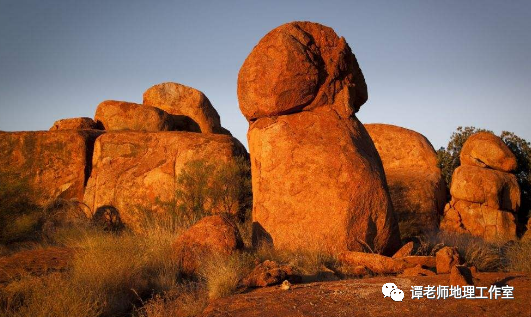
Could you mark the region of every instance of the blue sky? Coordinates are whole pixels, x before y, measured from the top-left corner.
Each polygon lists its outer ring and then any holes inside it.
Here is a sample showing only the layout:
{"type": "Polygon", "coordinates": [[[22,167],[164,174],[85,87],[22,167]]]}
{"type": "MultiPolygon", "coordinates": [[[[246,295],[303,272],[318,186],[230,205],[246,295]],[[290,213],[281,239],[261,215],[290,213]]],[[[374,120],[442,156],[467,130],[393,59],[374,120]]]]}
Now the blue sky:
{"type": "Polygon", "coordinates": [[[141,103],[143,92],[152,85],[167,81],[177,82],[197,88],[206,94],[220,114],[223,125],[246,145],[247,122],[239,111],[236,92],[237,74],[245,58],[264,34],[279,25],[296,20],[309,20],[330,26],[349,43],[364,73],[369,89],[369,100],[357,114],[363,123],[389,123],[413,129],[425,135],[436,148],[446,144],[452,132],[460,125],[472,125],[496,131],[509,130],[531,141],[531,1],[244,1],[46,1],[0,0],[0,130],[47,130],[56,119],[81,116],[93,117],[97,105],[107,98],[141,103]]]}

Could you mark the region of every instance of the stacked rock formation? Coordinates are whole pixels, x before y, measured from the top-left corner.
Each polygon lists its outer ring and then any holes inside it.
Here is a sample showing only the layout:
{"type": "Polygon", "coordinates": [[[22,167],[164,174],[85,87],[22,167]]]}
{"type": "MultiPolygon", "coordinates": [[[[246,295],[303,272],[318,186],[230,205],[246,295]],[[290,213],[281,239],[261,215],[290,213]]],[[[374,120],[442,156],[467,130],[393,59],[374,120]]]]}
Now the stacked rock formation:
{"type": "Polygon", "coordinates": [[[364,124],[371,137],[381,158],[385,172],[394,209],[399,222],[400,232],[403,239],[438,230],[440,216],[443,212],[446,201],[446,186],[440,170],[437,166],[437,155],[432,145],[423,135],[411,130],[392,125],[382,124],[364,124]]]}
{"type": "Polygon", "coordinates": [[[510,173],[517,168],[517,162],[514,155],[501,139],[491,133],[481,132],[470,137],[463,146],[460,157],[461,165],[454,171],[450,191],[452,198],[445,208],[443,221],[441,223],[441,230],[470,234],[481,237],[487,240],[511,240],[516,239],[516,223],[515,216],[520,204],[520,189],[515,175],[510,173]]]}
{"type": "Polygon", "coordinates": [[[221,127],[219,116],[204,94],[195,89],[174,83],[164,83],[150,88],[144,95],[146,105],[117,101],[104,101],[98,106],[94,120],[87,118],[62,119],[54,123],[51,131],[0,133],[0,147],[2,151],[0,158],[0,183],[15,180],[22,182],[28,198],[34,204],[45,205],[59,198],[82,200],[90,207],[89,213],[96,213],[100,207],[118,211],[124,223],[135,230],[141,212],[162,212],[167,203],[175,200],[177,177],[188,161],[204,159],[211,162],[229,161],[238,156],[246,156],[247,152],[241,143],[221,127]]]}
{"type": "Polygon", "coordinates": [[[400,245],[399,232],[386,184],[382,163],[368,133],[355,115],[367,99],[367,89],[364,78],[356,59],[344,38],[339,38],[332,29],[319,24],[307,22],[292,22],[276,28],[263,37],[244,62],[238,76],[238,94],[240,109],[250,123],[248,138],[252,164],[253,206],[253,240],[255,244],[267,242],[281,249],[318,249],[330,252],[349,250],[365,250],[369,248],[376,252],[392,254],[400,245]]]}

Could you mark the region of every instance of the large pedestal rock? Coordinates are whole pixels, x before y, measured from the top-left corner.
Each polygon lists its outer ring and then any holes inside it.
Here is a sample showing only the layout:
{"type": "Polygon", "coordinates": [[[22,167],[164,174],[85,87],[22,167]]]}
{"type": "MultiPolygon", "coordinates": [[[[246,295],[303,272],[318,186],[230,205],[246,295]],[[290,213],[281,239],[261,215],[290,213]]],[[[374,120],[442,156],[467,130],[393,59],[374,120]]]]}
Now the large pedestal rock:
{"type": "Polygon", "coordinates": [[[85,183],[90,173],[92,153],[94,141],[101,132],[90,130],[80,131],[28,132],[0,132],[0,148],[2,152],[0,159],[0,174],[2,186],[15,182],[22,183],[16,186],[23,186],[23,190],[33,204],[44,205],[57,198],[82,200],[85,183]]]}
{"type": "Polygon", "coordinates": [[[124,223],[134,230],[139,228],[139,223],[152,213],[167,212],[168,204],[175,200],[177,185],[176,180],[186,163],[193,160],[206,160],[212,162],[227,161],[247,153],[239,141],[229,136],[210,134],[202,134],[186,132],[108,132],[97,139],[94,149],[93,170],[87,185],[84,200],[93,212],[104,206],[111,206],[117,209],[124,223]]]}
{"type": "Polygon", "coordinates": [[[443,212],[446,196],[446,186],[440,170],[437,166],[437,155],[432,145],[423,135],[411,130],[396,126],[384,124],[366,124],[365,126],[371,137],[381,158],[385,172],[394,209],[398,219],[402,237],[410,237],[437,230],[439,223],[439,217],[443,212]]]}
{"type": "Polygon", "coordinates": [[[450,191],[453,199],[445,207],[444,217],[440,226],[442,230],[461,233],[466,233],[489,240],[516,240],[516,219],[515,215],[520,205],[520,191],[516,176],[507,172],[513,170],[516,166],[516,160],[514,155],[501,139],[489,133],[481,132],[470,137],[463,146],[460,158],[462,166],[458,167],[453,173],[450,191]]]}
{"type": "Polygon", "coordinates": [[[318,24],[306,22],[293,22],[274,29],[261,40],[245,61],[240,71],[238,81],[238,95],[242,112],[250,122],[248,136],[252,165],[253,189],[253,236],[255,244],[269,242],[279,249],[298,250],[318,249],[330,252],[371,249],[376,252],[392,254],[400,246],[400,238],[387,188],[381,161],[366,130],[354,115],[367,98],[366,85],[357,61],[343,38],[339,38],[332,29],[318,24]]]}

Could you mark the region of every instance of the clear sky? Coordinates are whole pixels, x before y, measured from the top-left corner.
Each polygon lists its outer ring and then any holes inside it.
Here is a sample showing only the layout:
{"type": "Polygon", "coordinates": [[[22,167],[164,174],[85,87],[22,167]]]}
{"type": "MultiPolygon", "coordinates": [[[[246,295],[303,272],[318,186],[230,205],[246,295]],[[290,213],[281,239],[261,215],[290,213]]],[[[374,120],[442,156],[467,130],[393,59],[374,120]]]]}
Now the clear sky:
{"type": "Polygon", "coordinates": [[[357,114],[363,123],[389,123],[413,129],[427,136],[436,148],[446,144],[452,132],[460,125],[472,125],[493,130],[497,133],[508,129],[531,142],[531,1],[249,1],[51,1],[0,0],[0,130],[47,130],[57,119],[82,116],[93,117],[97,105],[103,100],[112,99],[142,103],[142,93],[152,85],[167,81],[177,82],[197,88],[206,94],[221,116],[222,124],[246,145],[247,123],[238,108],[236,89],[238,71],[246,57],[262,36],[278,25],[295,20],[309,20],[330,26],[349,43],[364,73],[369,89],[369,100],[357,114]]]}

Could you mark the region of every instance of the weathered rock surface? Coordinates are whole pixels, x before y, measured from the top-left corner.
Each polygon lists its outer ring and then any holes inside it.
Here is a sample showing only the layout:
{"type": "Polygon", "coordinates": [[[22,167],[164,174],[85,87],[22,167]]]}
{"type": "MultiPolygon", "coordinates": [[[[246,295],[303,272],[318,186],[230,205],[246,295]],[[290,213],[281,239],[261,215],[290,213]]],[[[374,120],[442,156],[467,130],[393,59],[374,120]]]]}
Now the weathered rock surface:
{"type": "Polygon", "coordinates": [[[447,205],[445,209],[445,216],[441,222],[441,229],[446,231],[469,234],[480,237],[486,240],[512,240],[516,239],[516,219],[514,214],[508,211],[495,209],[478,203],[472,203],[465,201],[452,199],[447,205]]]}
{"type": "Polygon", "coordinates": [[[461,265],[456,265],[451,268],[451,270],[449,280],[449,284],[453,286],[459,286],[474,285],[472,272],[471,271],[468,267],[461,265]]]}
{"type": "Polygon", "coordinates": [[[177,115],[186,116],[192,119],[200,127],[200,132],[207,133],[216,133],[227,134],[225,129],[221,127],[219,115],[206,96],[200,91],[190,87],[176,83],[168,82],[159,84],[153,86],[146,91],[143,96],[143,104],[155,107],[163,110],[170,114],[177,115]]]}
{"type": "Polygon", "coordinates": [[[400,258],[396,258],[394,259],[400,260],[404,262],[406,267],[410,268],[419,265],[426,268],[436,268],[436,260],[435,256],[407,256],[405,257],[400,258]]]}
{"type": "Polygon", "coordinates": [[[57,120],[49,130],[51,131],[62,130],[88,130],[97,129],[97,124],[93,119],[86,117],[82,117],[78,118],[69,118],[65,119],[57,120]]]}
{"type": "Polygon", "coordinates": [[[516,169],[517,165],[516,157],[502,140],[502,139],[491,133],[485,132],[479,132],[469,137],[462,147],[460,157],[461,165],[480,166],[478,167],[490,168],[506,172],[511,172],[516,169]]]}
{"type": "Polygon", "coordinates": [[[274,261],[266,260],[256,266],[253,270],[242,282],[243,285],[247,287],[264,287],[272,285],[276,285],[281,283],[286,280],[290,281],[291,283],[295,283],[300,282],[301,278],[295,271],[293,267],[289,265],[281,265],[274,261]]]}
{"type": "Polygon", "coordinates": [[[241,111],[248,120],[291,113],[326,105],[337,111],[340,116],[346,118],[357,112],[367,99],[367,87],[362,73],[355,57],[344,38],[337,36],[333,29],[316,23],[306,22],[293,22],[279,26],[264,36],[245,60],[238,77],[238,96],[241,111]]]}
{"type": "Polygon", "coordinates": [[[128,102],[108,100],[99,104],[95,115],[95,119],[100,126],[106,130],[115,131],[125,130],[138,131],[148,131],[152,132],[163,131],[177,131],[175,130],[186,131],[199,132],[198,126],[189,118],[185,116],[173,116],[162,110],[157,108],[128,102]]]}
{"type": "Polygon", "coordinates": [[[392,257],[395,258],[399,258],[412,255],[413,253],[414,245],[415,244],[411,241],[401,247],[392,257]]]}
{"type": "Polygon", "coordinates": [[[0,147],[2,151],[0,158],[0,174],[3,186],[15,182],[17,186],[22,186],[23,191],[31,202],[40,205],[45,205],[58,198],[67,199],[82,199],[86,180],[90,174],[92,153],[94,141],[101,132],[93,130],[77,131],[68,131],[38,132],[0,132],[0,147]]]}
{"type": "Polygon", "coordinates": [[[444,247],[438,251],[437,250],[436,257],[436,269],[438,274],[450,273],[453,267],[460,264],[461,260],[457,248],[453,247],[444,247]]]}
{"type": "Polygon", "coordinates": [[[93,170],[86,189],[84,200],[94,213],[101,207],[110,206],[117,209],[124,224],[135,230],[147,214],[166,212],[175,198],[175,194],[177,187],[177,178],[187,162],[195,160],[205,160],[211,162],[227,161],[239,156],[246,156],[246,151],[239,141],[229,136],[224,135],[204,134],[185,132],[108,132],[97,139],[94,149],[93,170]]]}
{"type": "Polygon", "coordinates": [[[454,172],[450,191],[453,199],[462,200],[482,204],[491,208],[513,211],[519,210],[520,202],[520,189],[515,175],[490,169],[471,166],[460,166],[454,172]]]}
{"type": "Polygon", "coordinates": [[[436,230],[439,222],[439,217],[443,212],[446,199],[446,187],[440,170],[437,166],[437,155],[431,143],[422,135],[414,131],[393,125],[381,124],[366,124],[365,126],[370,135],[381,158],[386,176],[393,205],[399,224],[402,237],[409,237],[436,230]]]}
{"type": "Polygon", "coordinates": [[[405,277],[424,276],[431,276],[436,274],[432,271],[427,269],[424,269],[421,265],[417,265],[417,266],[410,268],[406,268],[402,273],[397,276],[401,277],[405,277]]]}
{"type": "Polygon", "coordinates": [[[211,260],[211,257],[220,257],[227,256],[238,250],[243,248],[243,243],[239,232],[235,224],[225,216],[219,215],[213,215],[202,219],[178,237],[172,247],[175,251],[175,256],[180,267],[182,273],[190,275],[198,273],[201,266],[205,261],[211,260]]]}
{"type": "Polygon", "coordinates": [[[238,95],[242,112],[251,123],[248,134],[249,146],[252,159],[254,243],[266,241],[281,249],[320,249],[330,252],[346,250],[365,250],[368,245],[375,252],[391,254],[398,249],[400,241],[398,229],[386,185],[381,161],[366,130],[354,115],[367,98],[366,86],[354,56],[343,38],[339,38],[332,29],[318,24],[306,22],[293,22],[279,27],[267,34],[252,51],[240,70],[238,82],[238,95]]]}

